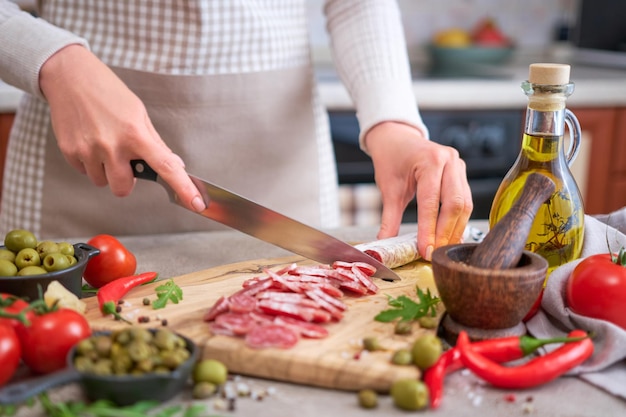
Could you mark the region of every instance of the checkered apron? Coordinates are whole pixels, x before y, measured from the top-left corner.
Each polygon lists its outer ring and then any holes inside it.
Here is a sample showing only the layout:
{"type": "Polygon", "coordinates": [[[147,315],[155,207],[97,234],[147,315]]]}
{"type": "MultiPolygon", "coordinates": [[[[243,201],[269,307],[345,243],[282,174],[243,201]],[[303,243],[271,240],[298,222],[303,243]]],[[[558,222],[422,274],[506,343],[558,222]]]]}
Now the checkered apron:
{"type": "MultiPolygon", "coordinates": [[[[188,171],[297,219],[316,226],[333,227],[338,224],[337,179],[326,114],[317,96],[309,54],[305,0],[243,1],[226,0],[194,1],[147,0],[54,0],[42,2],[40,12],[44,19],[87,39],[93,52],[112,68],[143,101],[158,132],[168,145],[185,160],[188,171]]],[[[101,233],[122,235],[164,233],[219,229],[223,227],[169,203],[163,189],[156,184],[139,181],[130,197],[115,198],[107,188],[97,188],[66,163],[56,146],[46,102],[26,94],[20,105],[8,148],[0,222],[1,234],[13,228],[28,228],[40,237],[85,236],[101,233]]]]}

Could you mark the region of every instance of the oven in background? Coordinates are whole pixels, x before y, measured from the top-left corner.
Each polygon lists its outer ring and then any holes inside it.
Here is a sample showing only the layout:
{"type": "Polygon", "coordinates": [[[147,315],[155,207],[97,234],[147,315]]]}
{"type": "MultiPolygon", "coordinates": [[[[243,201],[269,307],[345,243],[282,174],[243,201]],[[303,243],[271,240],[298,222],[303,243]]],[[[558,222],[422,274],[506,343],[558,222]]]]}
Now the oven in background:
{"type": "MultiPolygon", "coordinates": [[[[471,219],[487,219],[493,198],[503,178],[513,164],[519,152],[523,125],[523,110],[437,111],[422,111],[421,115],[430,132],[431,140],[456,148],[467,165],[467,173],[473,197],[474,207],[471,219]]],[[[374,183],[374,171],[370,158],[359,149],[358,140],[359,127],[354,112],[334,111],[329,114],[338,172],[343,225],[374,225],[380,222],[381,201],[379,192],[374,183]]],[[[403,223],[417,222],[417,208],[414,200],[407,208],[403,217],[403,223]]]]}

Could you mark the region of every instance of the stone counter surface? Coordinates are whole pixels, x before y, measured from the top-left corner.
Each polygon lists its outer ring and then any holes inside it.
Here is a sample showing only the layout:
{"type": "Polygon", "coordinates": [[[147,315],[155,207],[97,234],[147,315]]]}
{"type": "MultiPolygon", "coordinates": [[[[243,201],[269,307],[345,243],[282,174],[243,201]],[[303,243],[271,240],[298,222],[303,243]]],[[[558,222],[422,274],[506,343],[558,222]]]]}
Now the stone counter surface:
{"type": "MultiPolygon", "coordinates": [[[[521,391],[509,391],[492,389],[465,370],[449,376],[446,380],[444,398],[440,409],[423,411],[420,415],[447,416],[455,417],[472,416],[490,417],[495,416],[606,417],[622,416],[626,410],[626,402],[610,395],[576,378],[564,377],[538,388],[521,391]]],[[[291,253],[235,231],[223,231],[121,238],[122,242],[137,255],[139,271],[157,270],[164,279],[225,264],[248,260],[287,256],[291,253]]],[[[375,410],[365,410],[358,407],[355,393],[337,391],[245,377],[238,378],[255,391],[268,390],[273,393],[261,401],[248,398],[237,398],[235,411],[213,410],[214,399],[204,401],[211,416],[301,417],[339,416],[346,417],[387,416],[408,416],[407,412],[396,409],[388,396],[381,396],[379,407],[375,410]]],[[[376,228],[351,227],[328,232],[349,242],[360,242],[375,239],[376,228]]],[[[75,383],[49,391],[51,398],[56,401],[83,400],[79,385],[75,383]]],[[[190,391],[186,391],[167,404],[190,403],[190,391]]],[[[17,416],[42,416],[37,408],[32,409],[22,408],[17,416]]],[[[407,233],[417,229],[415,224],[404,224],[400,233],[407,233]]],[[[481,228],[487,227],[484,222],[476,222],[475,226],[481,228]]]]}

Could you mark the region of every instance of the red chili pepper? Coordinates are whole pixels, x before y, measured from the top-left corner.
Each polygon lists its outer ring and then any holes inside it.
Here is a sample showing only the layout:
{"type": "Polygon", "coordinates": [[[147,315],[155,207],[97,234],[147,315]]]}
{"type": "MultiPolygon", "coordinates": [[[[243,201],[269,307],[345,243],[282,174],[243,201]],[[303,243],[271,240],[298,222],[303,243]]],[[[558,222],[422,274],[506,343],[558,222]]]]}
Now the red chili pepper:
{"type": "Polygon", "coordinates": [[[97,293],[97,297],[102,315],[112,314],[117,318],[128,322],[116,310],[117,302],[132,289],[138,286],[155,280],[158,275],[156,272],[147,272],[139,274],[120,278],[108,283],[100,288],[97,293]]]}
{"type": "Polygon", "coordinates": [[[462,363],[474,373],[494,386],[499,388],[514,389],[523,389],[532,387],[552,381],[586,360],[592,355],[594,347],[592,341],[583,330],[575,330],[569,333],[568,337],[581,339],[570,343],[566,343],[547,354],[531,360],[521,365],[508,367],[502,365],[475,350],[469,340],[467,333],[462,330],[457,340],[457,347],[460,351],[462,363]]]}
{"type": "MultiPolygon", "coordinates": [[[[508,362],[522,358],[534,352],[539,348],[548,344],[571,342],[582,339],[565,337],[560,338],[538,339],[525,335],[520,337],[516,336],[505,337],[479,341],[472,343],[472,349],[476,352],[498,363],[508,362]]],[[[457,347],[452,347],[442,354],[437,362],[425,371],[423,377],[423,382],[428,386],[430,395],[430,407],[434,409],[439,407],[443,394],[443,385],[445,376],[462,368],[461,354],[457,347]]]]}

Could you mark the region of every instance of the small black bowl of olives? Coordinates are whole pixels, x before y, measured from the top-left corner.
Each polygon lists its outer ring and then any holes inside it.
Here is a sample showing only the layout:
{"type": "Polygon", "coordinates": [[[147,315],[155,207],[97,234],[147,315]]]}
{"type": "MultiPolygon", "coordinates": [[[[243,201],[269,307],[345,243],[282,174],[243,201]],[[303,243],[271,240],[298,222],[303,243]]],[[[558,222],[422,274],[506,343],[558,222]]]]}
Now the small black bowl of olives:
{"type": "Polygon", "coordinates": [[[43,391],[58,385],[74,382],[80,383],[87,397],[91,400],[108,400],[119,406],[131,405],[139,401],[167,401],[182,391],[188,384],[199,355],[197,345],[189,338],[165,328],[149,329],[138,326],[130,326],[119,330],[95,332],[92,336],[81,341],[68,352],[67,367],[63,370],[7,386],[0,390],[0,404],[19,404],[43,391]]]}
{"type": "Polygon", "coordinates": [[[82,275],[90,258],[100,253],[99,249],[85,243],[58,242],[50,240],[38,241],[32,232],[20,228],[9,232],[5,235],[4,246],[0,246],[0,292],[10,294],[31,300],[37,299],[44,293],[51,282],[57,281],[78,297],[82,297],[82,275]]]}

